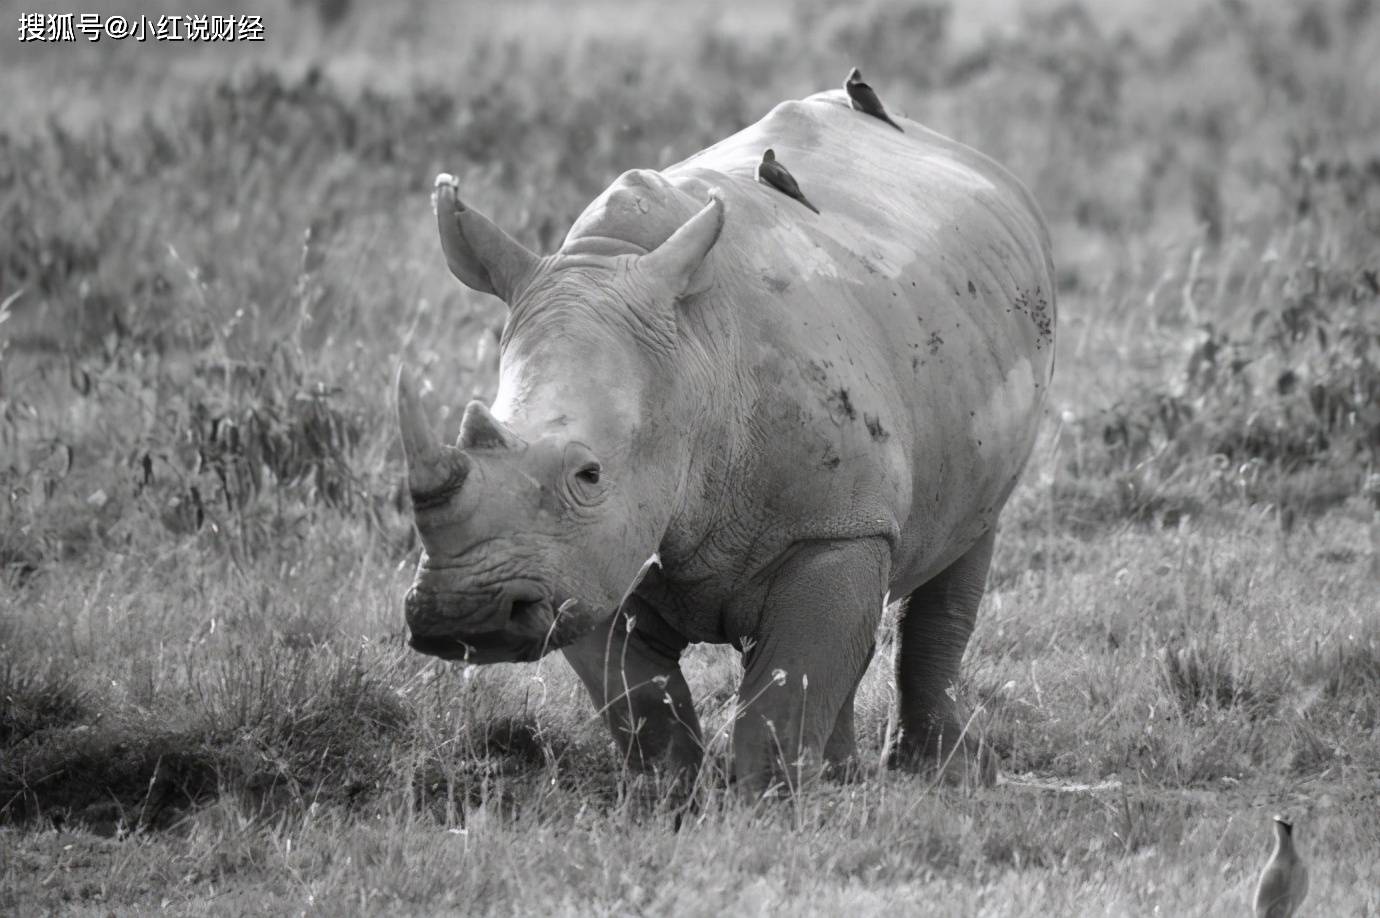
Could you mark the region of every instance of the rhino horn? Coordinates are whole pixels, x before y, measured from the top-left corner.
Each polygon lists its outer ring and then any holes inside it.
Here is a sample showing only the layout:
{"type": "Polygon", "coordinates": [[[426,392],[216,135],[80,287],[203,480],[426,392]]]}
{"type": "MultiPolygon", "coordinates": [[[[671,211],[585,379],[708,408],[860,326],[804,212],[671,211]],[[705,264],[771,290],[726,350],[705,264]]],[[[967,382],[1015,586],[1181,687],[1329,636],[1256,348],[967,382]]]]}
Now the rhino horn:
{"type": "Polygon", "coordinates": [[[474,400],[467,405],[462,421],[457,445],[463,450],[478,449],[517,449],[524,445],[522,440],[505,427],[489,410],[481,401],[474,400]]]}
{"type": "Polygon", "coordinates": [[[710,250],[718,240],[724,224],[724,206],[720,196],[711,193],[709,203],[678,228],[661,246],[639,259],[639,268],[671,287],[677,298],[697,292],[703,285],[703,279],[696,277],[710,250]]]}
{"type": "Polygon", "coordinates": [[[397,406],[399,426],[408,476],[409,488],[414,496],[433,493],[448,485],[462,483],[468,471],[468,460],[463,454],[452,448],[443,447],[435,438],[426,418],[406,369],[400,364],[397,375],[397,406]]]}
{"type": "Polygon", "coordinates": [[[537,255],[513,239],[481,213],[465,205],[456,194],[456,179],[444,173],[436,178],[434,202],[442,248],[451,271],[461,282],[478,291],[496,295],[511,307],[538,267],[540,259],[537,255]]]}

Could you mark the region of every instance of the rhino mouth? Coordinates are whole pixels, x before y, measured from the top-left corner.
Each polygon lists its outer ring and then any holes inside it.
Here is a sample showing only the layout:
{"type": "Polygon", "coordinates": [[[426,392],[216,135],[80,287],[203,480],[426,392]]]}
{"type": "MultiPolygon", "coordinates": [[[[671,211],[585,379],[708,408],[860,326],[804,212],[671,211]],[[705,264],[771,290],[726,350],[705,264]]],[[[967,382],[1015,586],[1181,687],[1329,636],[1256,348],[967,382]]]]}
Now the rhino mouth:
{"type": "Polygon", "coordinates": [[[543,599],[531,601],[517,601],[512,604],[507,627],[500,630],[448,635],[419,635],[414,632],[409,641],[410,646],[419,652],[449,660],[462,660],[478,664],[501,662],[531,662],[539,659],[548,652],[565,646],[582,636],[608,616],[588,605],[574,600],[566,600],[554,609],[550,601],[543,599]]]}
{"type": "Polygon", "coordinates": [[[464,638],[413,635],[408,644],[418,652],[448,660],[459,660],[479,664],[498,662],[527,662],[537,659],[540,654],[533,654],[531,645],[527,642],[517,642],[505,631],[468,635],[464,638]]]}
{"type": "Polygon", "coordinates": [[[426,626],[436,622],[438,595],[414,586],[407,598],[409,624],[413,626],[409,644],[416,651],[449,660],[461,660],[477,664],[536,661],[550,651],[566,647],[610,620],[616,610],[622,606],[651,568],[660,565],[659,554],[653,553],[644,563],[616,606],[611,607],[589,603],[570,597],[557,603],[546,590],[530,582],[513,582],[500,593],[504,626],[471,631],[443,629],[440,634],[426,626]],[[417,633],[418,623],[428,633],[417,633]]]}

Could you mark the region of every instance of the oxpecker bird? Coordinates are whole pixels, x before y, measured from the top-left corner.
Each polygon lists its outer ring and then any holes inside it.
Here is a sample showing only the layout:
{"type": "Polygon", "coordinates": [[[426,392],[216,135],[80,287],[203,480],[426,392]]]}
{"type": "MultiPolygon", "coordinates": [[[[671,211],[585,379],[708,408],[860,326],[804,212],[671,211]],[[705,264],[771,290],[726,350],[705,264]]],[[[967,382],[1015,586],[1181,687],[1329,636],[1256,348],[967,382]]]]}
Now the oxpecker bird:
{"type": "Polygon", "coordinates": [[[777,160],[773,149],[769,148],[764,151],[763,158],[756,170],[757,180],[798,201],[817,214],[821,213],[803,194],[791,173],[777,160]]]}
{"type": "Polygon", "coordinates": [[[1302,902],[1308,889],[1307,871],[1294,845],[1292,834],[1292,825],[1277,814],[1274,818],[1275,844],[1273,854],[1263,871],[1258,884],[1255,897],[1255,913],[1258,918],[1291,918],[1302,902]]]}
{"type": "Polygon", "coordinates": [[[854,66],[843,86],[849,97],[852,108],[886,122],[899,131],[904,132],[902,128],[888,116],[880,99],[870,85],[863,81],[859,69],[854,66]]]}

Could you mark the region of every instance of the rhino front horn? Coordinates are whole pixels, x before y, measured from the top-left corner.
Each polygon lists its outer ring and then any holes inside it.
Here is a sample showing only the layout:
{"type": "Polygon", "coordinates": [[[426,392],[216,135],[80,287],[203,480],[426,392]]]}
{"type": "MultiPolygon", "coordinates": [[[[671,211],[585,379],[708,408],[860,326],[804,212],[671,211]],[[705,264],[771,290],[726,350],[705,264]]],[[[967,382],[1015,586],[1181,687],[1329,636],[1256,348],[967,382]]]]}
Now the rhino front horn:
{"type": "Polygon", "coordinates": [[[468,459],[457,450],[441,445],[432,433],[405,367],[400,364],[397,374],[397,406],[399,426],[408,476],[409,488],[414,496],[430,494],[448,486],[459,487],[468,471],[468,459]]]}

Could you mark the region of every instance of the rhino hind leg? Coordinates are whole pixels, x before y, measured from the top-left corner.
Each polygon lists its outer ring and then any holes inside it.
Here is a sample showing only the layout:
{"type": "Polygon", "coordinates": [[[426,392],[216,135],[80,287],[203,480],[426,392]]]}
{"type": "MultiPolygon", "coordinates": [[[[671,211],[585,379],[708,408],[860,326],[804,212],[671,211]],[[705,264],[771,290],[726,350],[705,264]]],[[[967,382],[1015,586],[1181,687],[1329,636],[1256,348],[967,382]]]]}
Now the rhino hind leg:
{"type": "Polygon", "coordinates": [[[889,566],[889,551],[881,539],[800,542],[769,570],[749,601],[760,606],[757,632],[749,638],[733,736],[733,778],[744,795],[756,797],[773,786],[793,789],[818,775],[828,765],[844,765],[854,756],[852,704],[857,685],[871,658],[889,566]]]}
{"type": "Polygon", "coordinates": [[[698,773],[703,751],[700,728],[688,685],[679,666],[679,655],[689,643],[664,625],[657,615],[634,596],[629,598],[622,611],[614,615],[607,628],[603,626],[563,649],[564,655],[582,681],[609,728],[629,770],[639,773],[658,773],[688,786],[698,773]]]}
{"type": "Polygon", "coordinates": [[[956,687],[961,659],[974,626],[977,609],[983,594],[994,542],[994,532],[989,532],[959,559],[907,597],[898,624],[894,661],[899,701],[898,734],[888,737],[888,766],[925,772],[943,768],[944,780],[960,784],[974,779],[989,786],[996,780],[996,760],[989,746],[982,742],[974,725],[960,716],[956,687]]]}

